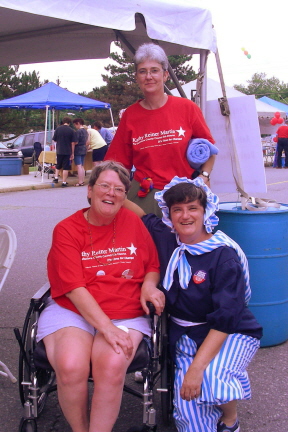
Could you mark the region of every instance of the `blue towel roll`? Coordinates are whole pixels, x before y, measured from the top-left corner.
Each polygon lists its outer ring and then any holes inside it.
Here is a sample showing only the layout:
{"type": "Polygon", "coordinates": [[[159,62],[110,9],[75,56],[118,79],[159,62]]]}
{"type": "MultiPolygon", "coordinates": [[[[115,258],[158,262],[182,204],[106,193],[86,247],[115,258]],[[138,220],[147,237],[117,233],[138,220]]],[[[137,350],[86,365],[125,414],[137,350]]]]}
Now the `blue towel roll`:
{"type": "Polygon", "coordinates": [[[215,145],[211,144],[208,140],[200,138],[194,138],[189,141],[186,155],[189,165],[196,170],[197,170],[208,160],[211,155],[218,154],[219,150],[215,145]]]}

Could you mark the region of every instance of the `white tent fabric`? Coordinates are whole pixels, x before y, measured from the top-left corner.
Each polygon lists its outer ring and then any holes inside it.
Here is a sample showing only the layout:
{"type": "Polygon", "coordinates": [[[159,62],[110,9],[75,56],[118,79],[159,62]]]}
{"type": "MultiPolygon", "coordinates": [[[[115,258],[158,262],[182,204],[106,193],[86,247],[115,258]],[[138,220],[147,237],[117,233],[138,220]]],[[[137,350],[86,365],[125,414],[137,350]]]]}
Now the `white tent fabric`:
{"type": "MultiPolygon", "coordinates": [[[[255,103],[259,122],[260,130],[261,134],[274,134],[277,130],[276,126],[272,126],[270,123],[271,118],[273,118],[276,112],[279,112],[282,118],[286,118],[286,113],[271,106],[263,102],[258,99],[255,99],[255,103]]],[[[212,100],[216,100],[222,96],[221,86],[219,82],[210,78],[207,78],[207,101],[212,100]]],[[[189,99],[192,95],[191,91],[196,90],[197,80],[184,84],[182,87],[186,94],[189,99]]],[[[246,95],[237,90],[232,87],[226,86],[225,87],[227,98],[241,97],[246,95]]],[[[180,96],[178,90],[174,89],[170,92],[176,96],[180,96]]]]}
{"type": "MultiPolygon", "coordinates": [[[[205,116],[206,88],[205,84],[206,74],[206,62],[209,51],[215,52],[220,81],[224,84],[210,11],[191,5],[191,0],[178,0],[174,2],[162,0],[81,0],[69,0],[65,2],[58,0],[26,0],[22,3],[17,0],[0,0],[0,65],[21,64],[79,59],[104,58],[108,57],[111,41],[119,40],[128,54],[132,54],[139,45],[147,41],[154,41],[162,46],[168,55],[175,54],[199,54],[199,71],[204,77],[204,84],[200,92],[200,105],[205,116]]],[[[230,116],[225,116],[225,130],[232,138],[228,140],[231,156],[235,161],[234,175],[242,188],[242,174],[237,161],[238,156],[236,150],[237,144],[233,137],[230,116]]]]}
{"type": "Polygon", "coordinates": [[[86,59],[105,58],[109,56],[111,42],[125,37],[131,45],[137,48],[140,44],[151,39],[158,40],[168,54],[197,53],[201,50],[216,51],[216,40],[210,12],[205,9],[191,6],[190,0],[179,0],[174,4],[159,0],[99,0],[95,1],[87,0],[55,0],[51,1],[43,0],[26,0],[22,3],[17,0],[0,0],[0,65],[21,64],[80,59],[86,59]]]}

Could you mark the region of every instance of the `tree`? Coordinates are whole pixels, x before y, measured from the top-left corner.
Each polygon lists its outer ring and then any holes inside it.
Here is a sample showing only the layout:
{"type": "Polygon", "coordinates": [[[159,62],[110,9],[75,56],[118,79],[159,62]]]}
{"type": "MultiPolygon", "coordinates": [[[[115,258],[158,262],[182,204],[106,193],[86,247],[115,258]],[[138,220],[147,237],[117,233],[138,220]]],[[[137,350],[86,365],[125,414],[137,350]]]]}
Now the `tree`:
{"type": "MultiPolygon", "coordinates": [[[[4,134],[13,134],[17,135],[28,132],[30,129],[37,130],[44,129],[45,119],[45,113],[40,110],[19,110],[6,108],[0,110],[1,114],[0,135],[2,140],[4,134]]],[[[38,74],[34,71],[30,73],[18,73],[19,66],[12,66],[0,67],[0,100],[1,100],[16,96],[38,88],[46,82],[41,83],[38,74]]]]}
{"type": "Polygon", "coordinates": [[[269,97],[273,99],[284,103],[288,103],[288,84],[286,84],[282,81],[275,77],[267,78],[265,73],[255,73],[250,80],[247,81],[248,85],[246,87],[243,85],[234,85],[234,88],[248,95],[254,95],[258,98],[265,96],[269,97]]]}
{"type": "MultiPolygon", "coordinates": [[[[120,110],[127,107],[135,102],[143,96],[135,81],[135,69],[133,59],[128,56],[124,50],[121,54],[115,52],[111,53],[109,57],[118,64],[111,64],[104,68],[110,74],[102,75],[103,81],[107,84],[103,86],[95,88],[85,96],[107,102],[111,104],[114,119],[117,123],[119,119],[118,116],[120,110]]],[[[183,84],[197,78],[197,75],[188,63],[192,57],[191,55],[177,55],[167,57],[180,83],[183,84]]],[[[86,113],[86,117],[91,123],[97,119],[102,121],[107,126],[111,126],[110,115],[106,110],[95,110],[86,113]]],[[[166,84],[170,90],[175,87],[174,83],[169,79],[166,84]]]]}

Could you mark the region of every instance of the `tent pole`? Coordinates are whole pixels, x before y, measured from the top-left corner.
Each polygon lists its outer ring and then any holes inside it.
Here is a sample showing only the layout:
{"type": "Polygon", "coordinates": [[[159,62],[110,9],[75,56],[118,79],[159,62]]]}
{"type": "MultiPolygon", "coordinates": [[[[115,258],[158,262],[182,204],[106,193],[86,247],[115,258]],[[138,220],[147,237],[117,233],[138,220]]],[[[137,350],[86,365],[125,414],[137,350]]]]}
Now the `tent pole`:
{"type": "Polygon", "coordinates": [[[46,111],[45,120],[45,124],[44,141],[43,157],[43,161],[42,178],[42,184],[44,180],[44,169],[45,153],[45,148],[47,136],[47,131],[48,115],[48,110],[49,106],[47,104],[46,106],[46,111]]]}
{"type": "Polygon", "coordinates": [[[207,66],[208,51],[206,50],[201,50],[200,53],[200,74],[203,78],[202,83],[200,90],[200,107],[202,111],[204,118],[205,118],[206,111],[207,91],[207,76],[206,72],[207,66]]]}
{"type": "MultiPolygon", "coordinates": [[[[245,192],[243,180],[237,151],[237,147],[235,141],[233,131],[230,120],[230,111],[228,101],[227,99],[225,86],[222,68],[219,55],[218,48],[215,55],[218,72],[219,77],[222,90],[223,98],[219,98],[220,107],[222,115],[225,116],[225,121],[226,129],[230,150],[232,169],[233,174],[236,185],[236,189],[239,190],[238,186],[245,192]]],[[[242,194],[240,195],[241,201],[241,206],[242,210],[245,210],[246,199],[242,194]]]]}
{"type": "Polygon", "coordinates": [[[115,126],[112,112],[111,108],[109,108],[111,118],[112,126],[115,133],[115,126]]]}
{"type": "Polygon", "coordinates": [[[51,150],[53,149],[52,140],[53,135],[54,137],[55,125],[55,110],[53,107],[52,112],[52,128],[51,143],[51,150]]]}

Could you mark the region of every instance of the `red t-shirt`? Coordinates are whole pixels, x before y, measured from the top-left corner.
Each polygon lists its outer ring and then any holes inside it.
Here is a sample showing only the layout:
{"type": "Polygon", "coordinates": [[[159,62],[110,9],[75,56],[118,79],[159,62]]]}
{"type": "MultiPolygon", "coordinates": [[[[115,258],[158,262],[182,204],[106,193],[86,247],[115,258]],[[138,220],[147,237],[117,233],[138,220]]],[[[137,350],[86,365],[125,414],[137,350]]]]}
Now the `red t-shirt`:
{"type": "Polygon", "coordinates": [[[90,225],[92,237],[92,247],[88,227],[88,223],[83,215],[85,208],[79,211],[57,224],[53,233],[53,241],[48,257],[48,277],[50,282],[52,298],[61,306],[79,313],[77,309],[65,294],[79,287],[85,287],[96,300],[102,309],[110,319],[134,318],[144,314],[140,301],[141,286],[145,275],[149,272],[159,272],[159,263],[156,248],[150,235],[139,217],[127,209],[121,208],[116,217],[115,234],[115,243],[113,248],[113,240],[114,224],[99,227],[90,225]],[[97,255],[100,264],[92,255],[97,255]]]}
{"type": "Polygon", "coordinates": [[[277,132],[276,132],[279,138],[288,138],[288,126],[284,125],[278,128],[277,132]]]}
{"type": "Polygon", "coordinates": [[[136,181],[141,182],[143,178],[148,177],[152,178],[155,188],[162,189],[176,175],[190,178],[194,171],[190,166],[186,157],[186,153],[188,142],[191,138],[204,138],[214,143],[213,139],[199,107],[190,100],[177,97],[169,96],[165,105],[159,109],[147,110],[140,105],[139,101],[127,108],[122,117],[115,136],[105,156],[105,160],[115,160],[122,163],[129,170],[134,165],[136,169],[134,176],[136,181]]]}

